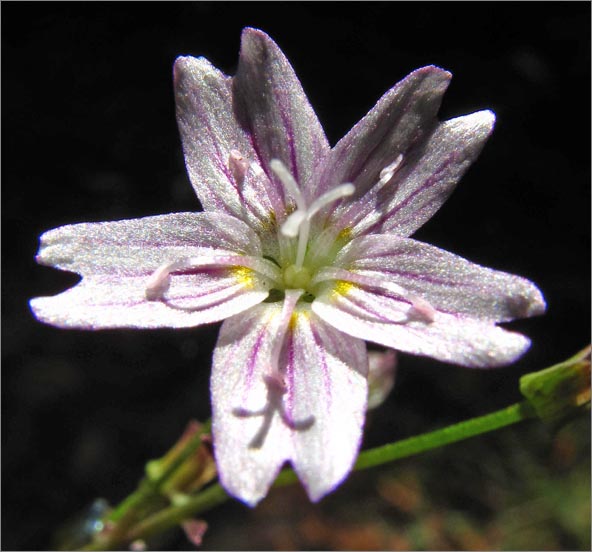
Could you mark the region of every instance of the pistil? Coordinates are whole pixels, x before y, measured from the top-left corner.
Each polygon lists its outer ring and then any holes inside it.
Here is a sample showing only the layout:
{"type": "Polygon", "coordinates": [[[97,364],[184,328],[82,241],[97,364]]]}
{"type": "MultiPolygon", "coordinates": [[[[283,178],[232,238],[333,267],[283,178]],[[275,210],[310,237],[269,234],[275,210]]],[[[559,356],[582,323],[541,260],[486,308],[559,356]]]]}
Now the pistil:
{"type": "Polygon", "coordinates": [[[281,230],[282,234],[290,238],[298,237],[298,242],[296,258],[294,266],[296,270],[302,269],[307,247],[310,229],[310,221],[314,215],[327,205],[345,197],[351,196],[356,188],[350,183],[345,183],[335,187],[316,199],[308,206],[297,182],[282,162],[277,159],[272,159],[270,166],[294,200],[296,204],[296,210],[290,214],[283,224],[281,230]]]}

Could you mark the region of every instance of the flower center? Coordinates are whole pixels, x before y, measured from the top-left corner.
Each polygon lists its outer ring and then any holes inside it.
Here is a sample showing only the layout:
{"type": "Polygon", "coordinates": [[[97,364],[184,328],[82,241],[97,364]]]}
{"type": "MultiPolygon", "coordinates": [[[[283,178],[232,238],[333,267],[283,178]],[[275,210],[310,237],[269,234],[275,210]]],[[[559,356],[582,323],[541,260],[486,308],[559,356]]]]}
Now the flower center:
{"type": "Polygon", "coordinates": [[[301,281],[307,280],[305,274],[302,270],[307,248],[310,229],[310,221],[314,215],[327,205],[353,194],[355,190],[354,184],[347,183],[337,186],[316,199],[309,205],[292,175],[281,161],[274,158],[270,163],[271,168],[282,183],[288,193],[292,196],[296,203],[296,210],[287,217],[281,228],[282,234],[290,238],[298,238],[297,250],[295,262],[284,271],[284,281],[295,279],[301,281]]]}
{"type": "Polygon", "coordinates": [[[309,270],[305,267],[298,268],[296,265],[290,265],[283,271],[283,278],[286,288],[299,289],[306,290],[312,278],[309,270]]]}

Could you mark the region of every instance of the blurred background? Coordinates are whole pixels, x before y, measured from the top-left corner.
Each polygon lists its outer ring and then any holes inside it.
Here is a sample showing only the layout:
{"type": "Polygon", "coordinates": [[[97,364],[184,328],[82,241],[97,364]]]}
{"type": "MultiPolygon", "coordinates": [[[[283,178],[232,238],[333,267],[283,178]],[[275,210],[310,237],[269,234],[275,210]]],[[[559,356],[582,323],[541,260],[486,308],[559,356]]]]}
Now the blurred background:
{"type": "MultiPolygon", "coordinates": [[[[203,55],[230,75],[236,67],[241,27],[256,26],[270,33],[291,60],[332,144],[368,111],[384,92],[413,69],[433,63],[452,71],[454,77],[441,109],[443,119],[489,107],[497,113],[497,128],[482,154],[445,206],[414,236],[485,265],[529,277],[541,287],[550,305],[546,316],[509,325],[533,338],[533,348],[512,367],[488,371],[472,371],[400,354],[395,389],[384,404],[368,416],[364,447],[371,447],[485,413],[519,400],[519,376],[567,358],[590,342],[590,4],[586,2],[538,3],[271,3],[11,3],[2,4],[2,339],[2,548],[7,549],[48,549],[56,529],[102,497],[113,505],[134,489],[147,460],[161,455],[180,435],[189,419],[209,418],[208,378],[218,325],[179,331],[62,331],[35,322],[26,303],[30,297],[59,293],[78,278],[33,263],[41,232],[68,223],[128,218],[200,208],[185,173],[174,113],[171,67],[177,54],[203,55]]],[[[208,514],[204,549],[542,549],[590,549],[590,421],[586,416],[552,430],[535,421],[356,475],[318,505],[310,504],[299,486],[274,492],[254,511],[232,500],[208,514]]],[[[152,545],[167,549],[192,549],[181,532],[173,532],[152,545]]]]}

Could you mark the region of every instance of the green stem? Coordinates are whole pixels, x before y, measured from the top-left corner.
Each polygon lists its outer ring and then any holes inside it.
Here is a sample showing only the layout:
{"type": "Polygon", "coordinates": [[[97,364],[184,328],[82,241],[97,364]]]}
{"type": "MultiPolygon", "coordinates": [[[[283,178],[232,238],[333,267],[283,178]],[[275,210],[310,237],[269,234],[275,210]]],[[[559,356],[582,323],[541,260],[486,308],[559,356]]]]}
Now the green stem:
{"type": "MultiPolygon", "coordinates": [[[[470,419],[441,429],[361,452],[353,470],[366,469],[407,457],[502,428],[533,417],[555,420],[590,406],[590,348],[588,347],[573,358],[545,370],[521,377],[521,391],[527,400],[486,415],[470,419]]],[[[222,503],[229,498],[220,484],[214,484],[198,494],[186,496],[182,503],[169,506],[154,513],[155,500],[161,499],[159,492],[162,486],[197,449],[201,443],[201,436],[211,428],[208,422],[187,442],[173,462],[157,477],[144,478],[136,491],[115,508],[107,520],[115,526],[106,534],[97,534],[86,550],[112,549],[127,545],[135,540],[148,538],[222,503]]],[[[294,483],[298,479],[292,470],[286,469],[279,474],[274,486],[279,487],[294,483]]]]}
{"type": "Polygon", "coordinates": [[[157,477],[144,477],[140,482],[137,489],[111,511],[106,522],[113,524],[113,529],[106,534],[99,534],[83,549],[88,550],[104,550],[118,548],[122,542],[130,542],[129,533],[130,529],[142,523],[137,521],[148,514],[148,520],[155,516],[149,512],[154,510],[155,506],[161,507],[160,501],[162,500],[160,493],[162,487],[176,472],[197,450],[201,444],[203,435],[210,431],[210,422],[208,421],[190,438],[179,453],[157,477]]]}
{"type": "Polygon", "coordinates": [[[528,402],[524,401],[486,415],[474,418],[448,426],[444,428],[412,437],[362,452],[359,456],[353,470],[365,469],[420,453],[449,444],[502,428],[536,416],[528,402]]]}
{"type": "Polygon", "coordinates": [[[188,498],[184,504],[172,506],[162,510],[136,525],[132,530],[129,535],[130,540],[145,539],[177,525],[187,519],[212,508],[226,501],[229,497],[224,490],[219,484],[214,484],[198,494],[192,497],[188,498]]]}
{"type": "Polygon", "coordinates": [[[156,479],[145,478],[141,481],[137,489],[125,499],[113,510],[109,516],[109,520],[114,522],[118,521],[131,511],[135,510],[138,506],[145,502],[148,498],[158,493],[162,486],[190,456],[194,454],[201,444],[203,435],[209,432],[211,424],[208,420],[200,429],[196,434],[192,436],[183,449],[179,454],[163,472],[156,479]]]}
{"type": "MultiPolygon", "coordinates": [[[[534,417],[534,412],[526,401],[524,401],[489,414],[462,422],[437,430],[390,444],[361,452],[353,470],[362,470],[413,455],[501,428],[534,417]]],[[[135,526],[130,535],[134,539],[144,539],[176,525],[190,517],[198,515],[224,502],[229,497],[219,484],[214,484],[204,491],[187,499],[183,505],[171,506],[148,518],[135,526]]],[[[297,482],[297,477],[292,469],[285,469],[279,475],[273,487],[281,487],[297,482]]]]}

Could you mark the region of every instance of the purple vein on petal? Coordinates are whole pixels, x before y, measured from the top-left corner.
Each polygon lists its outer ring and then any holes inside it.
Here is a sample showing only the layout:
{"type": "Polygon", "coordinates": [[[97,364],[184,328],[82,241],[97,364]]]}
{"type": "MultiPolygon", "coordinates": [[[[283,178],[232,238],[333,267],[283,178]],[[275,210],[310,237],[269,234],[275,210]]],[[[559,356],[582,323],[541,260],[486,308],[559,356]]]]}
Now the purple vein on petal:
{"type": "Polygon", "coordinates": [[[255,343],[249,354],[245,376],[245,385],[243,389],[243,403],[245,403],[249,392],[253,383],[253,374],[257,363],[258,355],[269,329],[267,325],[263,327],[257,336],[255,343]]]}
{"type": "MultiPolygon", "coordinates": [[[[330,405],[332,398],[332,391],[331,382],[328,365],[326,360],[327,350],[314,323],[310,322],[310,326],[316,348],[321,359],[322,364],[321,369],[323,377],[323,383],[325,394],[323,398],[330,405]]],[[[325,342],[330,341],[332,346],[330,350],[337,350],[334,341],[333,336],[330,334],[325,336],[325,342]]]]}
{"type": "Polygon", "coordinates": [[[390,318],[386,317],[381,313],[375,310],[368,305],[364,300],[360,298],[356,298],[350,295],[344,296],[344,298],[359,309],[364,312],[369,313],[376,317],[377,319],[387,323],[391,323],[392,321],[390,318]]]}
{"type": "Polygon", "coordinates": [[[227,177],[228,181],[234,184],[234,180],[225,159],[225,157],[220,150],[220,146],[213,130],[206,112],[202,104],[198,102],[197,109],[197,115],[205,129],[212,145],[214,148],[216,153],[215,157],[218,167],[224,174],[227,177]]]}
{"type": "Polygon", "coordinates": [[[290,154],[291,171],[292,175],[296,181],[300,183],[299,179],[299,175],[297,159],[294,142],[294,134],[292,122],[289,114],[285,112],[285,110],[281,108],[281,102],[279,111],[282,122],[286,131],[290,154]]]}
{"type": "Polygon", "coordinates": [[[294,333],[294,329],[290,329],[286,335],[285,350],[287,355],[284,376],[287,389],[287,392],[284,399],[284,408],[290,420],[294,420],[294,397],[295,389],[294,385],[295,369],[294,333]]]}
{"type": "MultiPolygon", "coordinates": [[[[472,282],[452,282],[447,279],[438,278],[428,274],[421,274],[417,272],[411,272],[388,268],[382,268],[379,270],[363,268],[354,268],[354,272],[361,270],[366,271],[378,272],[380,274],[387,274],[395,276],[400,276],[406,279],[415,280],[428,283],[452,287],[462,287],[471,289],[475,287],[472,282]]],[[[479,282],[479,288],[488,287],[495,287],[486,283],[488,282],[479,282]]]]}
{"type": "MultiPolygon", "coordinates": [[[[415,197],[431,187],[438,179],[441,173],[455,161],[457,154],[454,152],[449,156],[430,175],[421,186],[417,188],[400,202],[395,203],[387,212],[381,214],[381,218],[364,231],[365,234],[379,233],[380,229],[384,226],[385,221],[389,219],[393,220],[396,215],[400,210],[408,205],[415,197]]],[[[418,214],[415,212],[414,217],[418,214]]]]}

